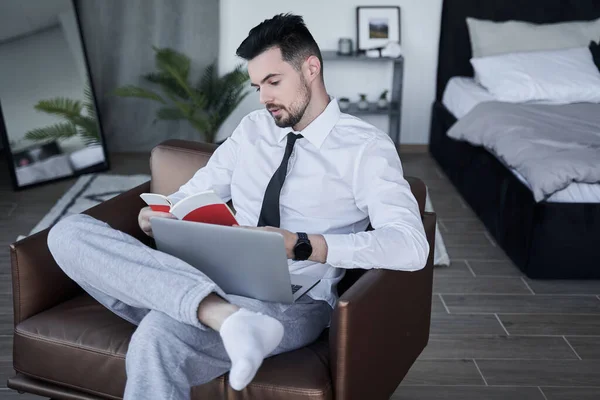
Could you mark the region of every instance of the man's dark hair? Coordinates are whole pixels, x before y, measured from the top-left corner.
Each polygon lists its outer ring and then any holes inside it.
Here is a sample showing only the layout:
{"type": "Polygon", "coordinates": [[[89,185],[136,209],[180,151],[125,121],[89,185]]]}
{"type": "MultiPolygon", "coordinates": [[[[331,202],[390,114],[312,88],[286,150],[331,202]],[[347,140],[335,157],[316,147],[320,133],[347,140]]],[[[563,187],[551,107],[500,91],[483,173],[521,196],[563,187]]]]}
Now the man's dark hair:
{"type": "Polygon", "coordinates": [[[279,14],[270,19],[264,21],[250,30],[248,37],[241,43],[236,52],[238,56],[246,60],[250,60],[267,50],[276,47],[280,48],[283,60],[291,64],[295,69],[299,71],[304,61],[311,55],[317,56],[320,61],[322,67],[322,58],[320,50],[312,35],[307,28],[301,16],[291,14],[279,14]]]}

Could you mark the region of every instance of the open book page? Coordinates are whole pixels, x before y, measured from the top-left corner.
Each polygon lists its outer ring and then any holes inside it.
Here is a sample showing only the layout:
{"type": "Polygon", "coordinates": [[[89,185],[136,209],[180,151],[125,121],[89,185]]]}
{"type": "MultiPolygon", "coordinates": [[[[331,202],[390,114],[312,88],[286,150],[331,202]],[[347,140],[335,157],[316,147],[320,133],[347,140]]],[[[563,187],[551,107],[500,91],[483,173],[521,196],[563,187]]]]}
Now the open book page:
{"type": "Polygon", "coordinates": [[[170,200],[165,196],[160,194],[152,193],[144,193],[139,195],[150,207],[154,211],[166,212],[170,212],[172,204],[170,200]]]}
{"type": "Polygon", "coordinates": [[[151,194],[147,193],[140,195],[151,207],[153,210],[170,212],[179,219],[183,220],[231,226],[231,225],[238,224],[232,211],[221,199],[214,191],[210,190],[191,195],[172,205],[167,197],[157,194],[151,194]]]}

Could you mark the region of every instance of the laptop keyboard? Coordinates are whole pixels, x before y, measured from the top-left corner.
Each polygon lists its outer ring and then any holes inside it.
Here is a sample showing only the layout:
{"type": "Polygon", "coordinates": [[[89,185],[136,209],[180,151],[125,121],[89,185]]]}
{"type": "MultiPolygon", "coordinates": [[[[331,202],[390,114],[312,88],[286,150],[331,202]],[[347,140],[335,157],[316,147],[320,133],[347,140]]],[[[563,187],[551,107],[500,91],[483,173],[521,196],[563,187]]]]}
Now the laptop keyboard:
{"type": "Polygon", "coordinates": [[[291,287],[292,289],[292,293],[295,294],[298,290],[302,288],[302,286],[300,285],[293,285],[292,283],[291,287]]]}

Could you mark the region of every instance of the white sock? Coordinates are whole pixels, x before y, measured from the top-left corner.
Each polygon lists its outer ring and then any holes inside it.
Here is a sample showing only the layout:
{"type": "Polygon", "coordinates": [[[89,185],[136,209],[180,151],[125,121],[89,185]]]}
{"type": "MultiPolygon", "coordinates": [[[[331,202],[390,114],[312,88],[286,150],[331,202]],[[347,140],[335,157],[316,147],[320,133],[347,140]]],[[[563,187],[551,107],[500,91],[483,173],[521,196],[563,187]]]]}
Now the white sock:
{"type": "Polygon", "coordinates": [[[229,376],[230,386],[234,389],[239,391],[246,387],[254,377],[264,358],[276,348],[282,340],[284,331],[283,325],[272,317],[247,310],[242,308],[226,319],[221,326],[220,333],[223,343],[232,363],[232,367],[229,376]]]}

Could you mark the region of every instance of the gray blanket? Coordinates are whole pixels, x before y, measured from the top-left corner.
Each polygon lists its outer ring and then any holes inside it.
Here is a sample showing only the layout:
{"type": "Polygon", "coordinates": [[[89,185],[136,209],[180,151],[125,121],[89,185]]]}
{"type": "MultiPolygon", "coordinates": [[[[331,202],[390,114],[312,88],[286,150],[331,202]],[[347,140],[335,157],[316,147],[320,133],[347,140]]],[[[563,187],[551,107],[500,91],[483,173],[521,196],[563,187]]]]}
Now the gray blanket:
{"type": "Polygon", "coordinates": [[[516,104],[496,102],[486,102],[478,105],[466,115],[454,124],[448,132],[449,137],[486,148],[507,165],[517,170],[529,183],[536,201],[542,201],[573,182],[600,183],[600,104],[585,103],[562,105],[516,104]]]}

